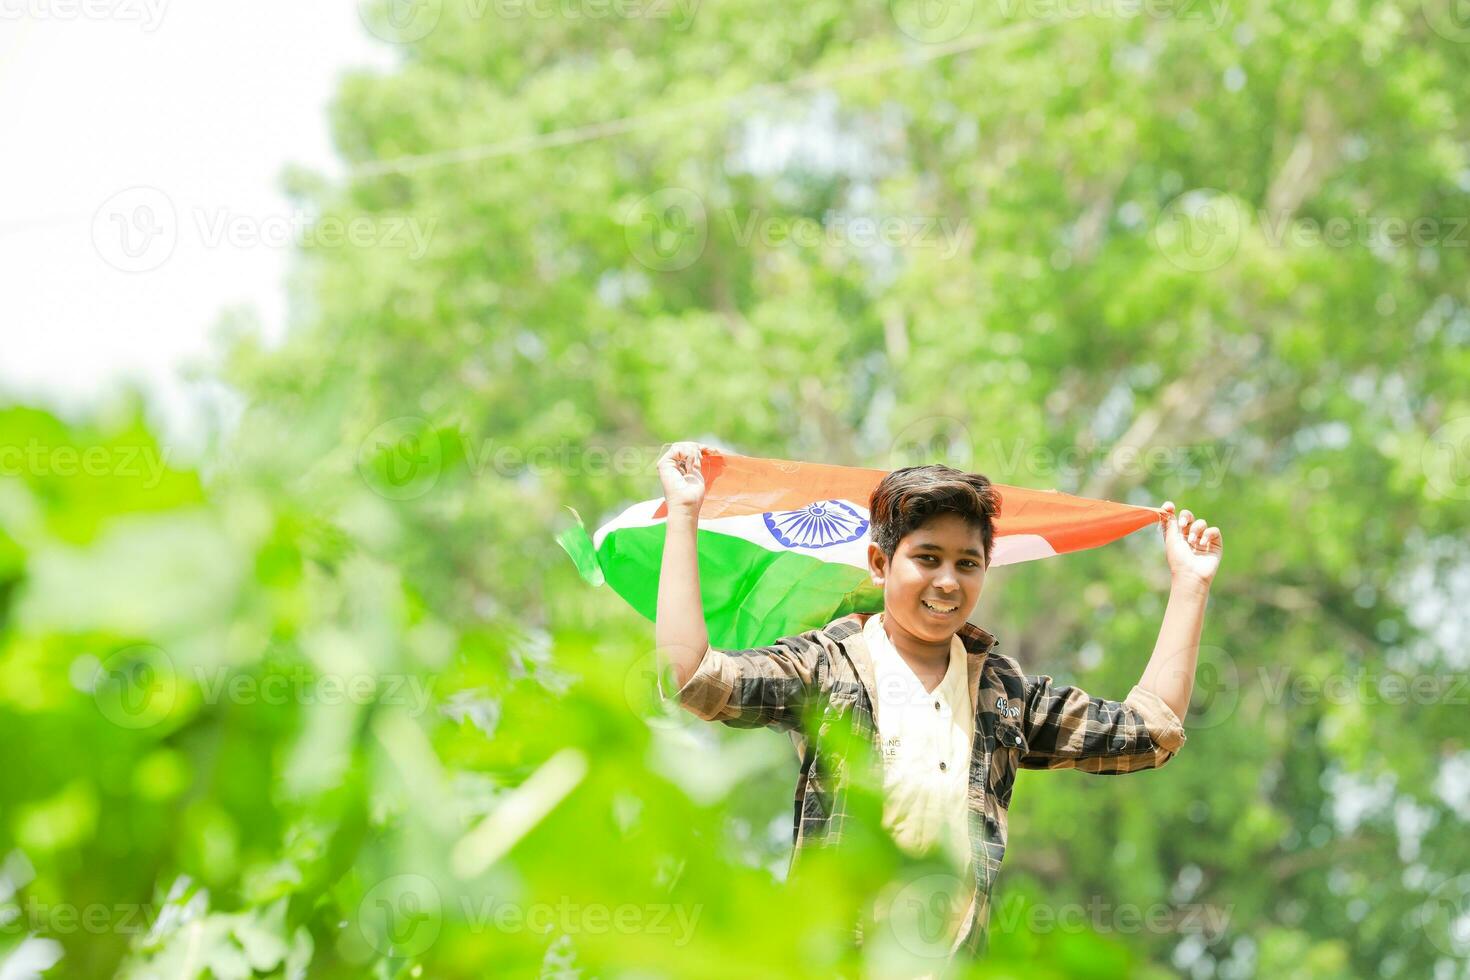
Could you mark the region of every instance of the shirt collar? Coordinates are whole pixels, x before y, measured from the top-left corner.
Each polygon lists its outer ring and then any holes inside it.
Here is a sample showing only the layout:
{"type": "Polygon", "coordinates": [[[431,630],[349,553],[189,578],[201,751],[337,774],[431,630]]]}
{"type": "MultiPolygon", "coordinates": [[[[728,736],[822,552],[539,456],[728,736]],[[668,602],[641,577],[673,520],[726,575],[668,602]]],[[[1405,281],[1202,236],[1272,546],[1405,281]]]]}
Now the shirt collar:
{"type": "MultiPolygon", "coordinates": [[[[988,631],[967,622],[961,626],[956,635],[965,648],[967,655],[967,685],[971,710],[978,710],[979,692],[979,681],[986,655],[998,644],[998,640],[988,631]]],[[[877,615],[873,613],[854,613],[848,615],[860,624],[859,631],[843,644],[871,703],[875,698],[875,681],[871,655],[868,649],[866,626],[877,615]]]]}
{"type": "MultiPolygon", "coordinates": [[[[966,670],[969,656],[984,653],[998,643],[992,635],[966,622],[952,637],[950,655],[945,676],[941,683],[949,683],[951,675],[966,670]]],[[[869,615],[863,625],[864,636],[870,651],[875,643],[882,643],[892,650],[893,645],[882,625],[883,612],[869,615]]]]}

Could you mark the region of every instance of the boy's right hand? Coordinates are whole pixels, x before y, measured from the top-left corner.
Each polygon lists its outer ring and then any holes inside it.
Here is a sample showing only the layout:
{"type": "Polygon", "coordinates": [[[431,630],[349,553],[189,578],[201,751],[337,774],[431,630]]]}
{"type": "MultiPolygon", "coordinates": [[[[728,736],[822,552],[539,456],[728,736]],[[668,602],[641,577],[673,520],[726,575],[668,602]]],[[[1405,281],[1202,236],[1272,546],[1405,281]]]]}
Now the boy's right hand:
{"type": "Polygon", "coordinates": [[[702,468],[702,453],[717,451],[696,442],[686,441],[673,443],[658,461],[657,468],[662,483],[665,499],[671,515],[678,512],[694,516],[698,514],[704,498],[706,489],[702,468]]]}

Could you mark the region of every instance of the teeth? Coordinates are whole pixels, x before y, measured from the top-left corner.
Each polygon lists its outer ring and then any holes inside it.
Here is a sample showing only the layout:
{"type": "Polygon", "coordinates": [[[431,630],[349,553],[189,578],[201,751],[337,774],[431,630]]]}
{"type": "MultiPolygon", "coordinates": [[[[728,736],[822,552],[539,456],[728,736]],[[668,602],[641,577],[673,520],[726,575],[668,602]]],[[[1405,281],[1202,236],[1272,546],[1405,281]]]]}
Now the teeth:
{"type": "Polygon", "coordinates": [[[920,600],[929,610],[941,613],[949,613],[954,611],[959,607],[955,606],[941,607],[929,602],[928,600],[920,600]]]}

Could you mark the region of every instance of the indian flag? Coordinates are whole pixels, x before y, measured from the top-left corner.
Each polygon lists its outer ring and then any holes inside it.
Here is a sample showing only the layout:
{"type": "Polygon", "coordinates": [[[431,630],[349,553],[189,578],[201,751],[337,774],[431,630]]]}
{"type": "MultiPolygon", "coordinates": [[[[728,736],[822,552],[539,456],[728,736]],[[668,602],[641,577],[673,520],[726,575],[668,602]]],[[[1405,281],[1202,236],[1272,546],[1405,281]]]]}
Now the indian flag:
{"type": "MultiPolygon", "coordinates": [[[[723,454],[706,454],[702,462],[707,494],[700,510],[697,541],[702,598],[711,645],[725,650],[764,646],[779,638],[819,627],[852,612],[881,611],[883,594],[868,578],[869,499],[887,471],[723,454]]],[[[994,483],[1002,501],[995,529],[993,566],[1049,557],[1106,544],[1158,521],[1161,510],[994,483]]],[[[557,538],[589,584],[608,584],[643,616],[654,619],[667,511],[662,498],[634,504],[589,535],[580,520],[557,538]]]]}

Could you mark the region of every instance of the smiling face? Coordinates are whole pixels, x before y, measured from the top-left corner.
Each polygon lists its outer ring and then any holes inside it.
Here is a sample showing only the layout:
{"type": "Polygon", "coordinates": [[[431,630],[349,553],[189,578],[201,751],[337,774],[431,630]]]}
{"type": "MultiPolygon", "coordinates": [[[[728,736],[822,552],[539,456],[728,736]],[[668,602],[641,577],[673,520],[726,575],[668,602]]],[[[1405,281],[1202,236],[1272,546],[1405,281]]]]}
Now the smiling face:
{"type": "Polygon", "coordinates": [[[986,568],[981,531],[955,513],[940,513],[900,539],[890,560],[877,545],[870,544],[868,556],[873,583],[884,589],[885,618],[891,630],[922,645],[946,646],[973,611],[982,592],[986,568]]]}

